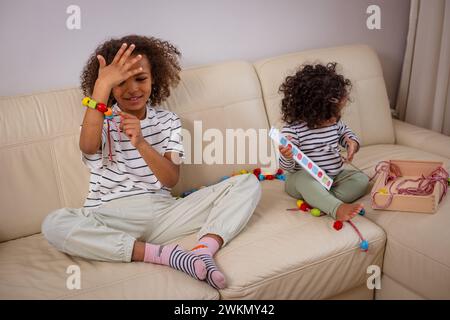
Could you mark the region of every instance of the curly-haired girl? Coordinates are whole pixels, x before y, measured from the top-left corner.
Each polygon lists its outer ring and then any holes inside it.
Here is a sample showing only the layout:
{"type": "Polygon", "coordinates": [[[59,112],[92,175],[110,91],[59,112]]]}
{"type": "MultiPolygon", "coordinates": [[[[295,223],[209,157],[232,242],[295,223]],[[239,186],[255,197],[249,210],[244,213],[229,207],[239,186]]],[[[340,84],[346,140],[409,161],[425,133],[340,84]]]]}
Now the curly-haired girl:
{"type": "Polygon", "coordinates": [[[339,182],[328,191],[294,161],[291,149],[280,147],[280,167],[287,171],[286,192],[294,197],[303,199],[312,206],[316,207],[340,221],[350,220],[363,209],[363,203],[352,203],[365,194],[368,184],[367,176],[357,171],[343,170],[344,162],[339,152],[339,144],[347,149],[347,161],[351,162],[360,145],[358,138],[341,119],[341,112],[348,100],[352,82],[336,72],[336,63],[326,64],[302,65],[295,75],[287,77],[279,90],[284,96],[281,103],[282,119],[286,124],[281,131],[285,136],[332,178],[339,182]]]}
{"type": "Polygon", "coordinates": [[[42,230],[48,241],[58,249],[72,255],[103,261],[141,261],[166,265],[184,272],[197,279],[206,281],[215,288],[225,288],[225,277],[217,267],[212,257],[224,245],[240,232],[249,219],[259,201],[260,189],[257,179],[252,175],[235,176],[218,184],[200,190],[184,198],[178,200],[170,195],[171,188],[178,182],[180,160],[183,156],[183,150],[180,119],[172,112],[156,107],[170,95],[170,89],[179,82],[179,51],[170,43],[156,38],[133,35],[107,41],[98,47],[87,63],[81,76],[83,93],[89,96],[82,100],[88,107],[82,124],[79,145],[83,155],[83,161],[91,170],[89,193],[83,208],[74,209],[68,208],[59,209],[47,216],[42,225],[42,230]],[[168,244],[180,237],[198,231],[199,243],[190,251],[186,251],[176,244],[168,244]]]}

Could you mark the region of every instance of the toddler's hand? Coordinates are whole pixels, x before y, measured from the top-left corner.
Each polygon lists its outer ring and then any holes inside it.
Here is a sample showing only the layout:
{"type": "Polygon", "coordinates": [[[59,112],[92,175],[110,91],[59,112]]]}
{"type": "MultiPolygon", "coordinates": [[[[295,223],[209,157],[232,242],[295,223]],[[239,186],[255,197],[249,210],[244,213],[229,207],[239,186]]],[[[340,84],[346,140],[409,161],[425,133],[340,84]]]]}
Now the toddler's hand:
{"type": "Polygon", "coordinates": [[[350,163],[353,159],[355,153],[357,152],[358,148],[358,143],[354,140],[351,139],[347,137],[343,138],[345,139],[347,146],[347,157],[346,161],[350,163]]]}
{"type": "MultiPolygon", "coordinates": [[[[284,147],[280,145],[279,148],[279,150],[283,157],[287,159],[292,159],[293,157],[292,149],[286,146],[287,147],[284,147]]],[[[293,138],[290,136],[285,137],[289,140],[290,140],[293,138]]]]}
{"type": "Polygon", "coordinates": [[[99,55],[98,54],[97,58],[100,64],[98,74],[98,80],[108,84],[111,89],[126,80],[130,77],[142,71],[141,67],[132,69],[132,66],[137,62],[142,59],[142,55],[138,55],[132,58],[130,56],[136,45],[132,44],[127,48],[127,44],[124,43],[120,48],[116,54],[111,64],[107,65],[105,60],[103,56],[99,55]]]}
{"type": "Polygon", "coordinates": [[[131,144],[136,148],[142,143],[146,141],[145,140],[142,134],[140,123],[140,120],[136,116],[123,112],[118,113],[121,117],[120,130],[125,133],[130,140],[131,144]]]}

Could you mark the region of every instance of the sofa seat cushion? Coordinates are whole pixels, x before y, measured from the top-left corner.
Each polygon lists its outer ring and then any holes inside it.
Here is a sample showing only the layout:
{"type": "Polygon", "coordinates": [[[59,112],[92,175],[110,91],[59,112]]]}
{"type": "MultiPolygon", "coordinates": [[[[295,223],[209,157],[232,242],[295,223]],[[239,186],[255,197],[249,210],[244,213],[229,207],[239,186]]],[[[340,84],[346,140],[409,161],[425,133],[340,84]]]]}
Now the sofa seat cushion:
{"type": "Polygon", "coordinates": [[[296,206],[296,199],[292,198],[284,192],[284,183],[278,180],[262,182],[262,198],[250,221],[242,232],[216,255],[217,262],[227,275],[228,287],[220,291],[221,299],[326,299],[366,283],[368,275],[366,271],[369,265],[377,265],[381,267],[385,243],[385,234],[383,230],[366,218],[358,216],[353,220],[370,244],[369,252],[362,252],[359,248],[359,237],[347,223],[341,231],[333,230],[333,220],[330,216],[315,217],[300,211],[285,211],[296,206]]]}
{"type": "MultiPolygon", "coordinates": [[[[386,253],[385,253],[383,273],[396,281],[402,286],[419,296],[430,299],[450,299],[450,200],[448,194],[442,201],[437,212],[433,214],[376,210],[370,209],[370,197],[368,194],[363,200],[367,209],[367,218],[371,220],[383,228],[387,235],[386,253]]],[[[399,145],[376,145],[361,148],[361,150],[355,157],[354,163],[368,174],[373,174],[373,168],[380,160],[400,159],[440,161],[444,161],[444,166],[448,171],[450,159],[416,149],[399,145]]],[[[397,299],[403,297],[398,295],[397,299]]]]}
{"type": "Polygon", "coordinates": [[[56,250],[48,244],[41,234],[6,242],[0,243],[0,299],[176,299],[219,299],[219,293],[204,282],[197,281],[181,272],[162,266],[143,263],[114,263],[91,261],[69,256],[56,250]],[[81,289],[75,289],[69,290],[66,285],[66,281],[72,274],[65,273],[70,265],[79,266],[81,277],[81,289]]]}

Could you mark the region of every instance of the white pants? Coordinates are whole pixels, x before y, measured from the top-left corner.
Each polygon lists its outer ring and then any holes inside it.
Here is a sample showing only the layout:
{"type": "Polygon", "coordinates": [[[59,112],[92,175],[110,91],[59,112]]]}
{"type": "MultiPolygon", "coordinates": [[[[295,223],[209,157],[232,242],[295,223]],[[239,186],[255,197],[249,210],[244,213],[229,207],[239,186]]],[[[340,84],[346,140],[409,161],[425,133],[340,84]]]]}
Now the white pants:
{"type": "Polygon", "coordinates": [[[42,231],[47,240],[59,250],[71,255],[94,260],[107,261],[119,261],[130,262],[135,241],[137,240],[150,243],[161,244],[172,242],[176,239],[198,231],[198,239],[209,233],[219,235],[224,241],[224,245],[240,232],[247,223],[254,211],[261,196],[261,189],[258,181],[253,174],[245,174],[232,177],[215,185],[201,189],[184,198],[177,199],[170,196],[158,195],[140,195],[114,200],[97,208],[64,208],[54,211],[46,217],[42,225],[42,231]]]}

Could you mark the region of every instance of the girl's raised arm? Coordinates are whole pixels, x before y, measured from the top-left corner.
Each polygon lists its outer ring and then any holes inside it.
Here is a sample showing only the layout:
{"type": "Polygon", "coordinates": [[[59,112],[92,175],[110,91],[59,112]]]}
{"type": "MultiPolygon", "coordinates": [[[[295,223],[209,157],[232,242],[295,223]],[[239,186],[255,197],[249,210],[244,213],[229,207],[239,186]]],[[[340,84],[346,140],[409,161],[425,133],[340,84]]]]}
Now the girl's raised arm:
{"type": "MultiPolygon", "coordinates": [[[[104,57],[100,55],[97,56],[99,63],[98,77],[95,83],[92,96],[91,98],[99,103],[107,104],[112,89],[123,81],[136,74],[142,71],[142,68],[131,69],[131,66],[141,59],[141,55],[131,58],[131,54],[135,47],[133,43],[127,48],[127,44],[124,43],[118,51],[110,65],[107,66],[104,57]]],[[[102,141],[101,142],[103,123],[104,117],[102,113],[88,107],[83,120],[80,137],[79,146],[81,151],[86,154],[94,154],[100,149],[102,141]]]]}

